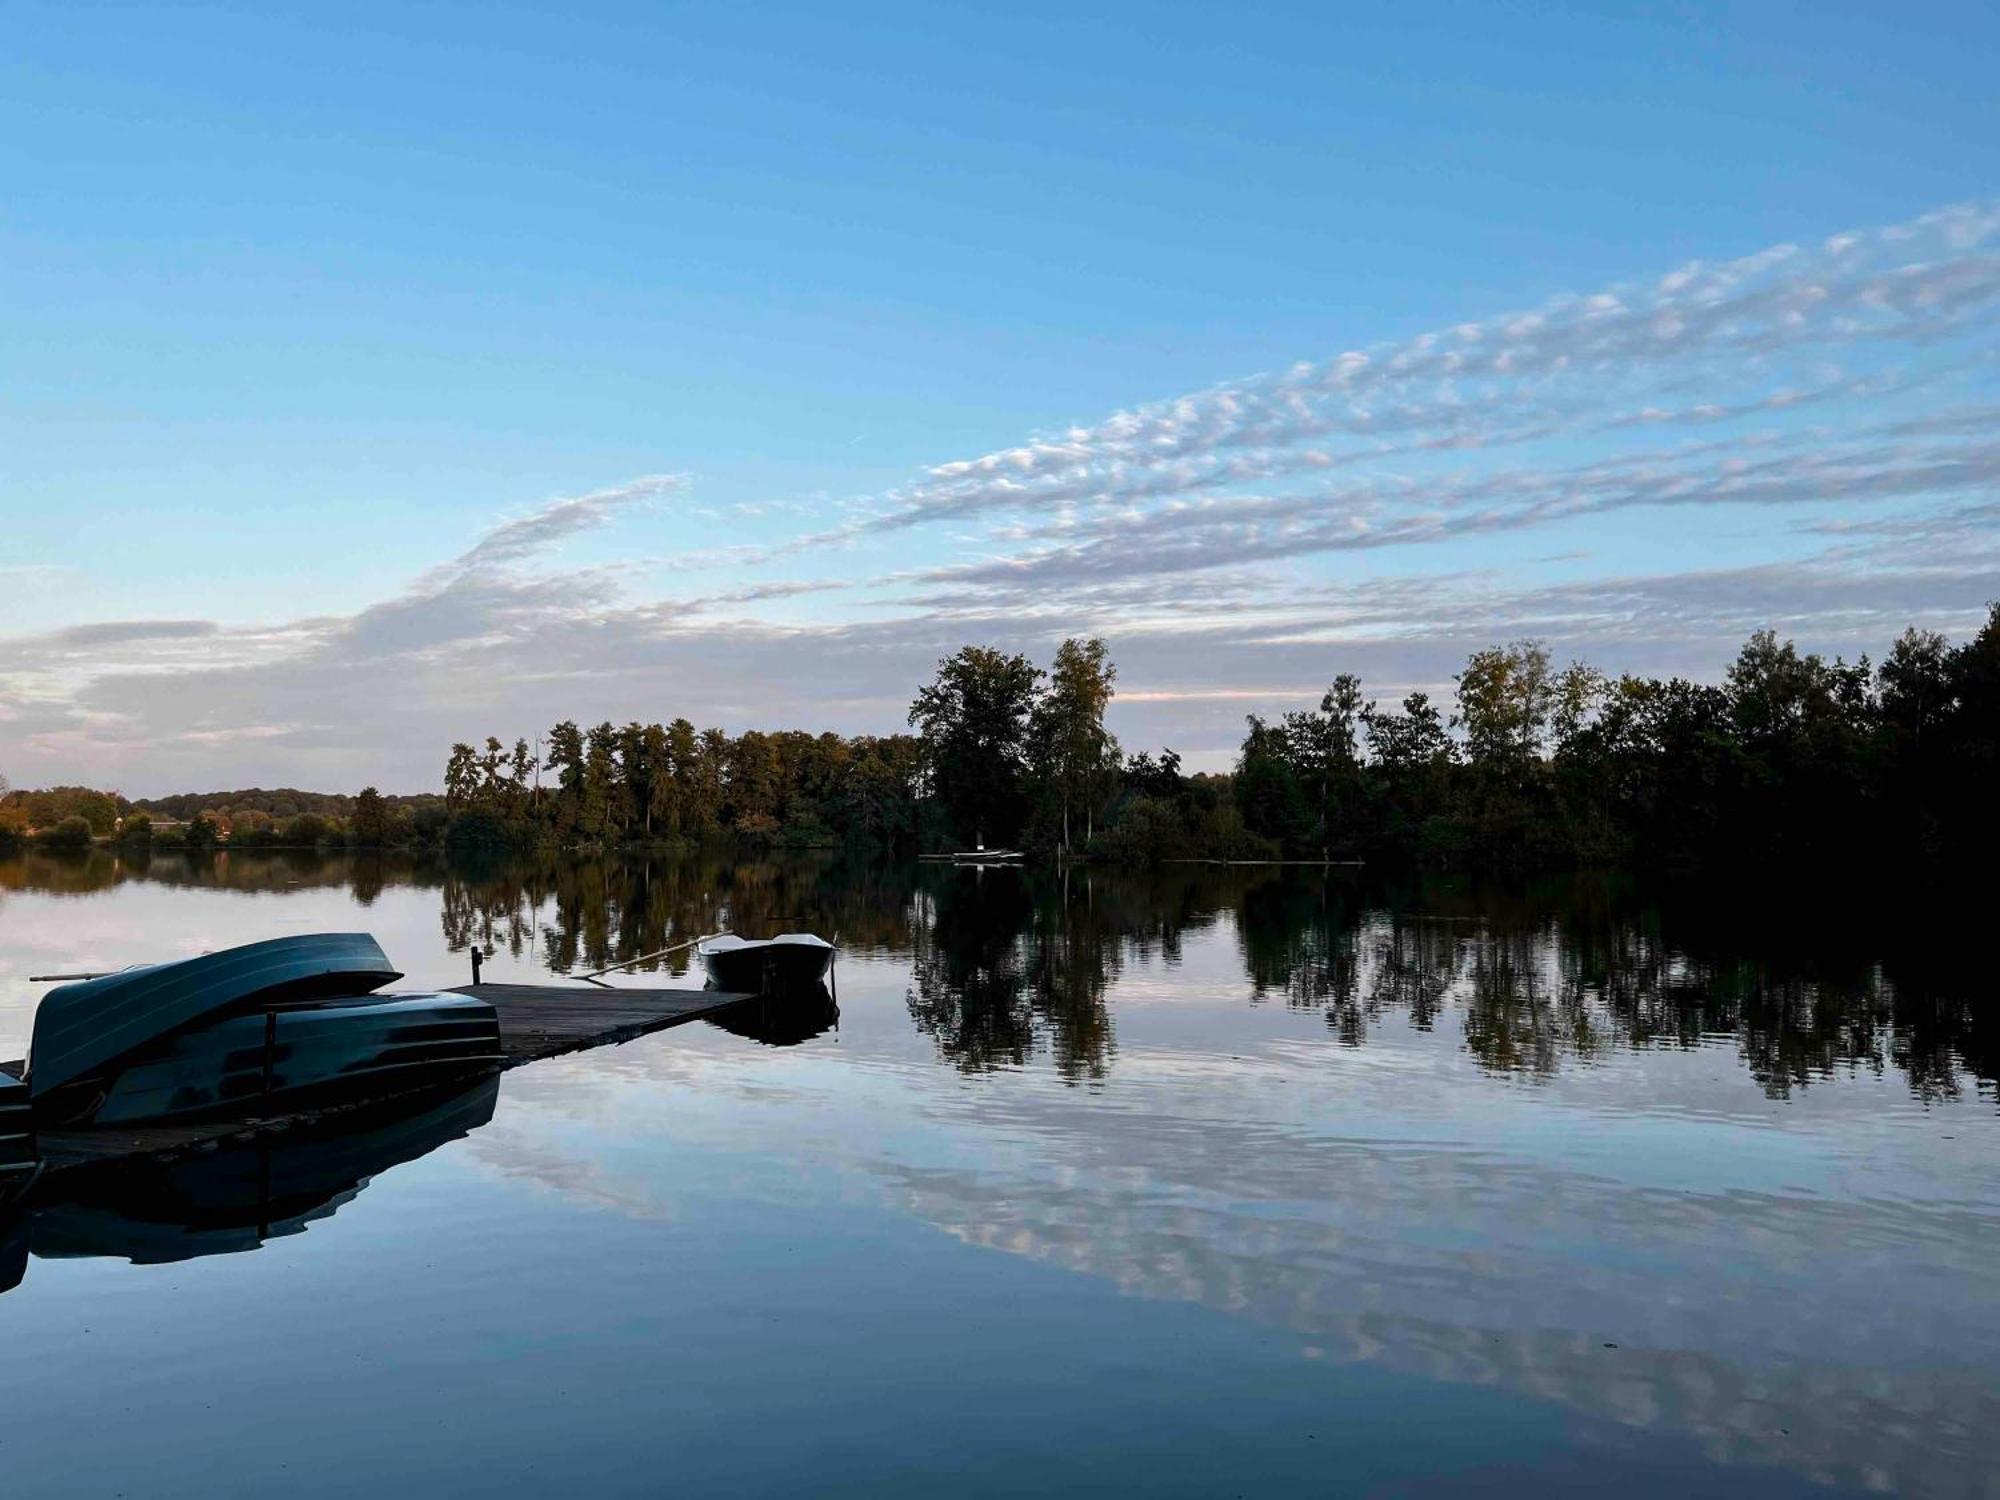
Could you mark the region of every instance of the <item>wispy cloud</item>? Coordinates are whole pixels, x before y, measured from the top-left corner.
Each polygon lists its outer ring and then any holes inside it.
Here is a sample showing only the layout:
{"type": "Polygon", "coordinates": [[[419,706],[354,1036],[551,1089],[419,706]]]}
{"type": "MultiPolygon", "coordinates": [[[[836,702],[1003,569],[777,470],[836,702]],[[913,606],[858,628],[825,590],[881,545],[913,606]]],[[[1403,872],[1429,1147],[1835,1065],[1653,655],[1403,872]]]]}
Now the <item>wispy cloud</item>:
{"type": "Polygon", "coordinates": [[[1669,423],[1706,423],[1789,410],[1865,390],[1829,361],[1936,347],[1970,333],[1986,333],[2000,293],[2000,204],[1950,207],[1906,224],[1834,236],[1813,247],[1780,245],[1735,260],[1685,266],[1653,281],[1557,298],[1538,308],[1451,326],[1399,343],[1367,347],[1133,409],[1024,444],[935,466],[917,482],[887,496],[834,536],[900,530],[946,519],[1142,499],[1424,451],[1460,451],[1669,423]],[[1699,399],[1674,401],[1677,388],[1700,391],[1699,399]]]}

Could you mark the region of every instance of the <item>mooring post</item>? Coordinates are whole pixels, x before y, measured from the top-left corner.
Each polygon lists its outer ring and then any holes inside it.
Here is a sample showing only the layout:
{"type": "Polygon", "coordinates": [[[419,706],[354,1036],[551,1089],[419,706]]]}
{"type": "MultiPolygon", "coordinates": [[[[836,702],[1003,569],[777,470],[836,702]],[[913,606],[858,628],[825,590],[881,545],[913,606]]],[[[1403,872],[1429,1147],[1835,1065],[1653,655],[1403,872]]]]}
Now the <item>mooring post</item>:
{"type": "Polygon", "coordinates": [[[470,956],[472,975],[472,982],[475,986],[481,982],[481,963],[484,956],[479,946],[475,944],[470,948],[470,956]]]}

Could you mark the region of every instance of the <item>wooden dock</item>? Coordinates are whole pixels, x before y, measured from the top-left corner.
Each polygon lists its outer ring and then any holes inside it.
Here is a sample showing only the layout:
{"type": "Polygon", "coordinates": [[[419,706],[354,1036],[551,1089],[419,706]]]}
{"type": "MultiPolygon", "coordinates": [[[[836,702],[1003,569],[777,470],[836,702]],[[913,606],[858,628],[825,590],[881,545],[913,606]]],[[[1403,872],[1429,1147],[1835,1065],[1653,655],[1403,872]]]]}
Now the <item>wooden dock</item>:
{"type": "MultiPolygon", "coordinates": [[[[484,983],[454,987],[450,992],[475,996],[494,1005],[499,1021],[503,1068],[632,1039],[724,1011],[757,997],[742,993],[681,988],[618,988],[589,985],[538,985],[484,983]]],[[[183,1125],[46,1131],[38,1138],[45,1176],[132,1158],[167,1157],[290,1129],[304,1121],[338,1115],[343,1108],[324,1109],[267,1118],[237,1118],[183,1125]]],[[[0,1063],[0,1070],[20,1077],[22,1062],[0,1063]]],[[[361,1108],[381,1101],[377,1096],[346,1107],[361,1108]]]]}

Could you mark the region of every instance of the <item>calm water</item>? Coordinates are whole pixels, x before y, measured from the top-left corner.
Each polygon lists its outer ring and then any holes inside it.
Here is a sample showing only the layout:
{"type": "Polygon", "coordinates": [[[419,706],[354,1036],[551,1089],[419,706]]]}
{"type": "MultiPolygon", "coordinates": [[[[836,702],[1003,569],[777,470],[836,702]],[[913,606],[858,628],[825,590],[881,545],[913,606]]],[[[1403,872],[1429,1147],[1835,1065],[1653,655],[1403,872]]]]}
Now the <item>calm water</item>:
{"type": "Polygon", "coordinates": [[[0,1054],[20,1054],[38,991],[25,975],[171,956],[293,931],[371,929],[416,984],[463,982],[469,942],[498,948],[489,978],[589,967],[721,925],[839,933],[838,1014],[727,1029],[704,1023],[510,1073],[492,1085],[320,1137],[107,1179],[0,1226],[0,1482],[6,1495],[1041,1494],[2000,1494],[2000,1000],[1981,923],[1654,899],[1612,881],[1498,889],[1201,871],[1151,878],[860,867],[830,861],[456,873],[377,859],[159,857],[138,869],[102,857],[0,863],[0,1054]]]}

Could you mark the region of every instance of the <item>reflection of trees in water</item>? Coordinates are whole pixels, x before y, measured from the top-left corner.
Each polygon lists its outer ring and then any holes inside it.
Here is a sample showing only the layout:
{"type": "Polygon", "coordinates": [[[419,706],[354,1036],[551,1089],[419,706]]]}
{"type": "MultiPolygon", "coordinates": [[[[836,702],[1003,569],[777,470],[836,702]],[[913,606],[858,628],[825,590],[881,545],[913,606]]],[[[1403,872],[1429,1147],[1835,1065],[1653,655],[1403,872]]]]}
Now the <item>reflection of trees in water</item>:
{"type": "Polygon", "coordinates": [[[1400,1013],[1415,1027],[1429,1030],[1446,1011],[1458,1011],[1467,1050],[1490,1071],[1549,1077],[1567,1063],[1596,1061],[1619,1049],[1688,1048],[1732,1038],[1749,1073],[1775,1098],[1844,1069],[1880,1073],[1899,1068],[1920,1098],[1956,1098],[1967,1073],[1989,1085],[2000,1077],[2000,1029],[1973,996],[1970,976],[1948,947],[1901,947],[1883,940],[1899,930],[1882,912],[1799,911],[1767,899],[1747,905],[1651,904],[1617,881],[1546,882],[1491,892],[1447,881],[1357,899],[1352,886],[1272,879],[1237,892],[1237,928],[1254,994],[1279,993],[1290,1006],[1324,1011],[1330,1030],[1347,1045],[1360,1045],[1383,1016],[1400,1013]]]}
{"type": "Polygon", "coordinates": [[[72,855],[32,853],[0,862],[0,890],[66,895],[98,893],[130,882],[245,893],[276,893],[305,888],[351,887],[362,905],[369,904],[385,885],[437,884],[437,868],[405,856],[374,851],[353,854],[307,850],[241,851],[98,847],[72,855]]]}
{"type": "MultiPolygon", "coordinates": [[[[38,853],[0,861],[0,890],[76,896],[134,881],[255,893],[348,885],[364,907],[393,887],[438,888],[443,936],[455,952],[474,943],[559,972],[601,967],[726,927],[752,936],[798,928],[837,938],[844,950],[912,955],[911,1015],[949,1060],[971,1072],[1022,1064],[1044,1050],[1068,1080],[1102,1078],[1115,1051],[1106,991],[1133,960],[1174,966],[1188,932],[1233,925],[1252,995],[1323,1013],[1336,1040],[1361,1046],[1388,1015],[1429,1030],[1456,1013],[1466,1049],[1484,1069],[1538,1078],[1627,1049],[1687,1049],[1729,1040],[1765,1091],[1778,1098],[1840,1070],[1900,1073],[1920,1098],[1939,1101],[2000,1080],[2000,1021],[1972,916],[1933,913],[1917,918],[1877,897],[1851,896],[1843,908],[1813,909],[1768,890],[1735,902],[1682,895],[1656,901],[1615,877],[1526,881],[1488,888],[1449,878],[1395,883],[1345,876],[1183,866],[1154,871],[978,870],[815,855],[740,861],[710,855],[659,861],[508,860],[449,864],[388,853],[93,851],[67,857],[38,853]]],[[[690,953],[649,964],[656,974],[688,975],[690,953]]]]}
{"type": "Polygon", "coordinates": [[[1096,882],[1087,874],[1048,877],[1013,870],[928,869],[911,908],[912,986],[908,997],[912,1016],[946,1056],[967,1073],[1022,1066],[1046,1043],[1061,1077],[1070,1082],[1103,1079],[1116,1046],[1104,997],[1122,964],[1128,934],[1127,911],[1113,900],[1097,901],[1096,882]]]}
{"type": "MultiPolygon", "coordinates": [[[[455,952],[473,944],[523,959],[539,943],[541,964],[556,972],[597,969],[724,929],[758,937],[785,930],[816,931],[850,952],[902,947],[911,876],[906,867],[820,856],[785,860],[733,862],[719,858],[503,861],[482,867],[457,866],[444,875],[441,921],[448,946],[455,952]]],[[[634,973],[688,974],[694,955],[685,951],[639,966],[634,973]]]]}

